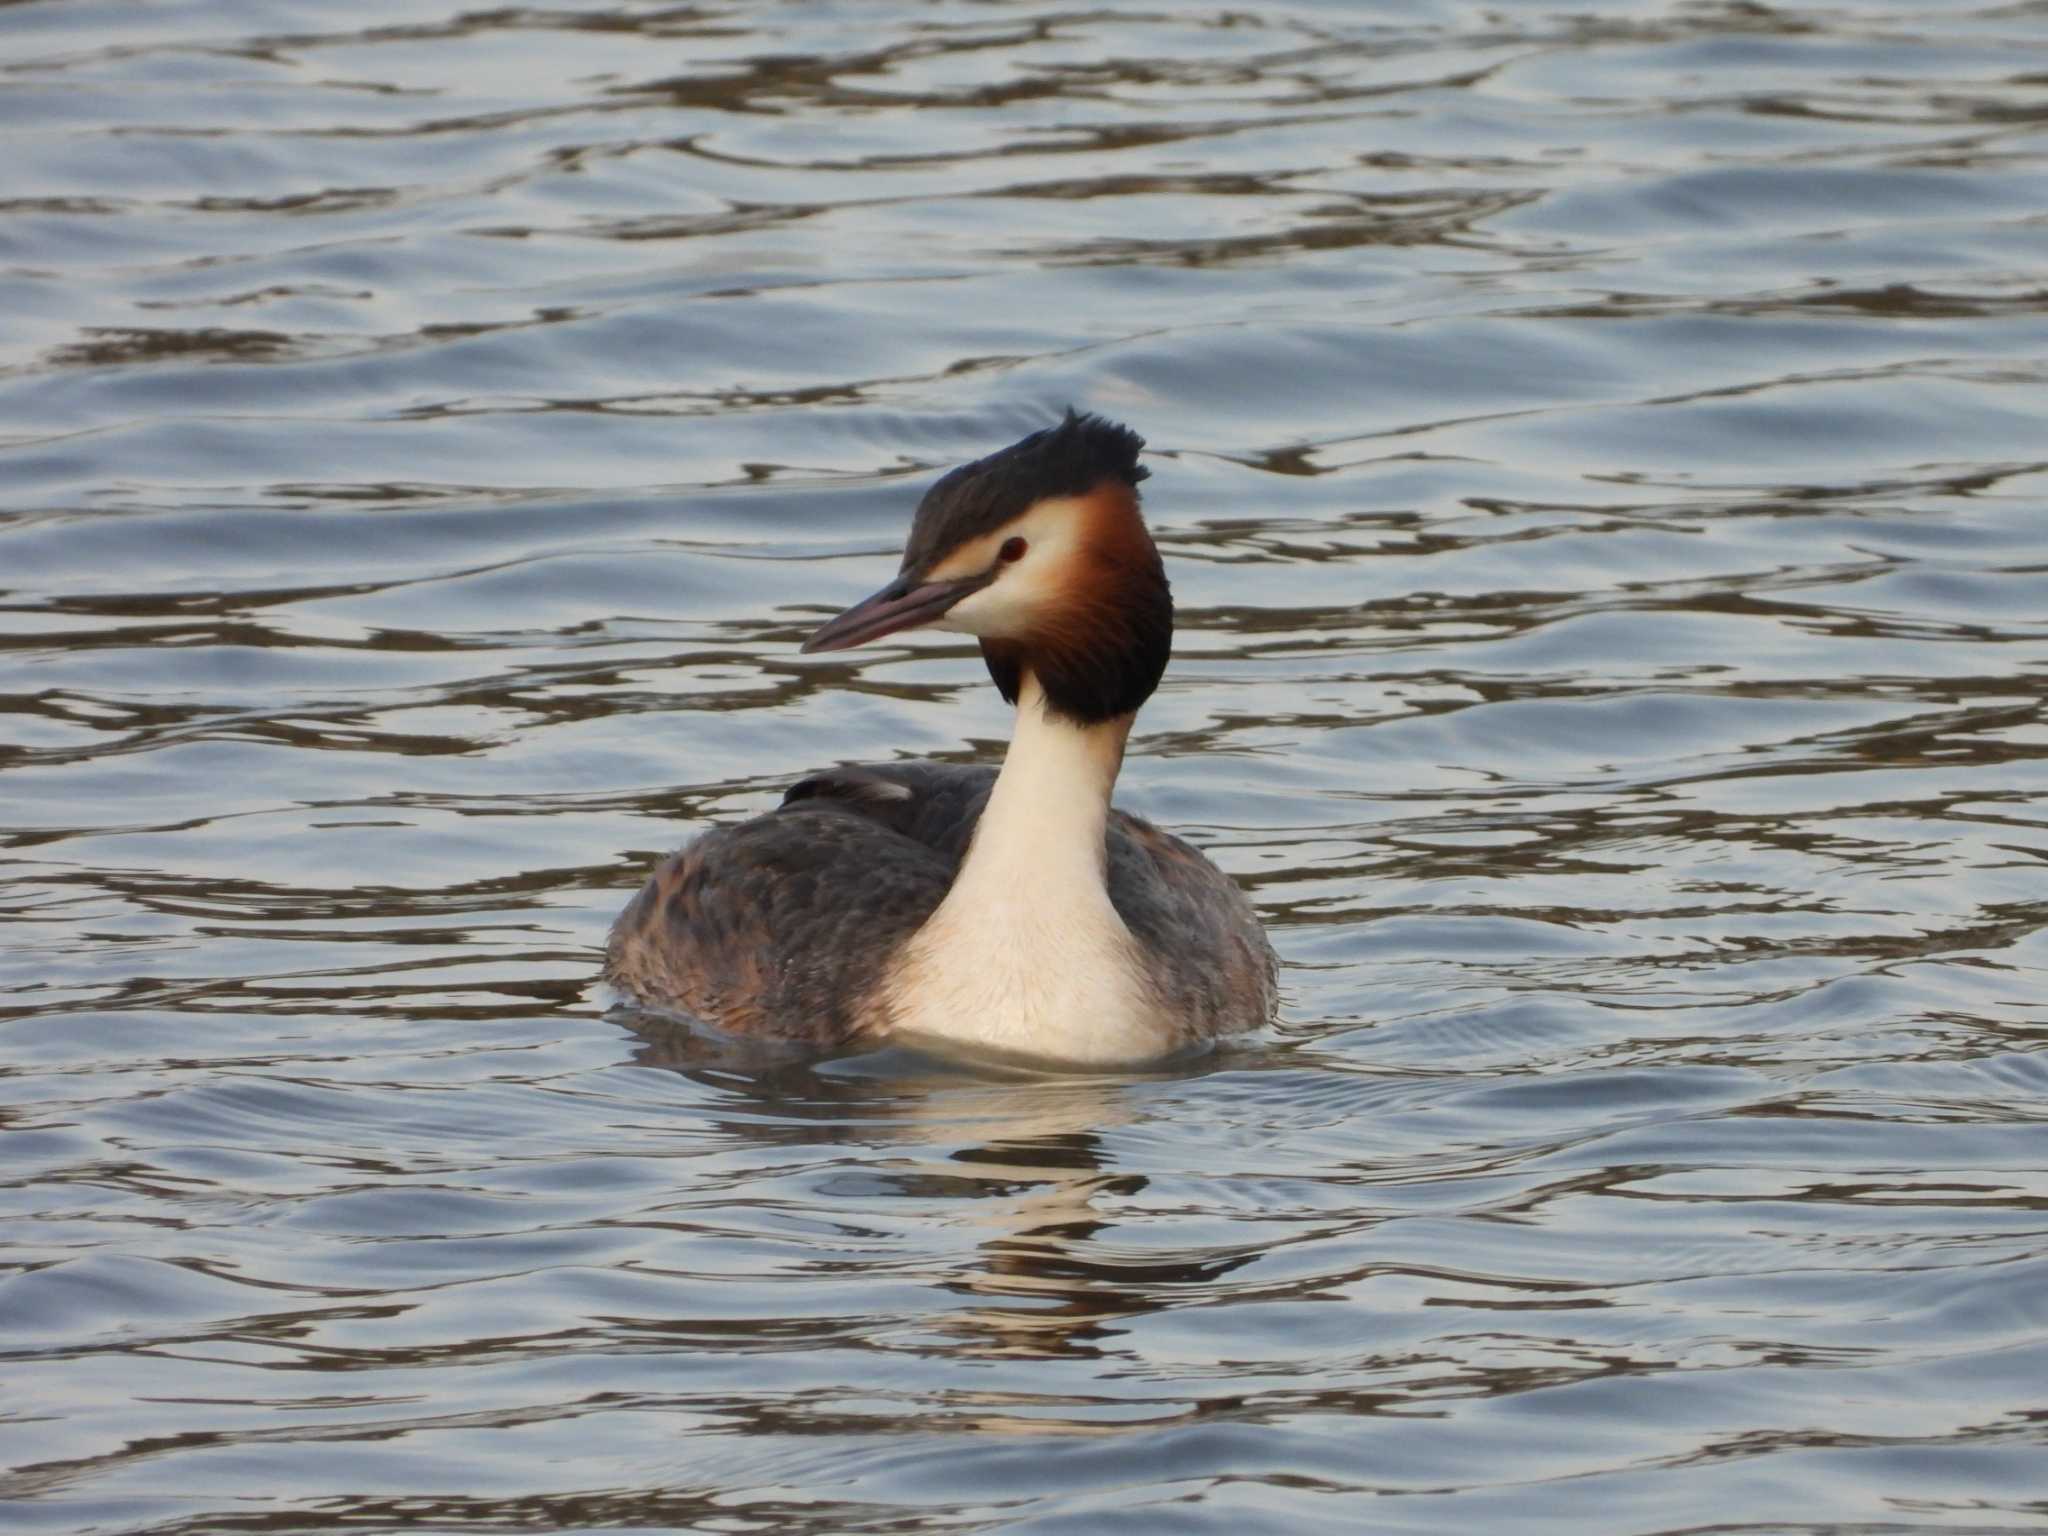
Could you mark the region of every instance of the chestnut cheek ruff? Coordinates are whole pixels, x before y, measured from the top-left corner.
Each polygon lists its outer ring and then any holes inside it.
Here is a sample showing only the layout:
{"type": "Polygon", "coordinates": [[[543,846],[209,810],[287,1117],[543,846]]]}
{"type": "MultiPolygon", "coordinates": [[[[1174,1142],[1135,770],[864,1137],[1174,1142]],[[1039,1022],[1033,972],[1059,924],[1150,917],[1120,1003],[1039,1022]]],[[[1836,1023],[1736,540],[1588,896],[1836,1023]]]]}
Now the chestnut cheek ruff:
{"type": "Polygon", "coordinates": [[[1079,552],[1061,574],[1064,585],[1058,603],[1021,638],[984,640],[980,648],[993,681],[1008,702],[1016,702],[1026,670],[1039,679],[1050,717],[1094,725],[1137,710],[1157,688],[1170,654],[1173,617],[1171,594],[1160,557],[1139,516],[1136,490],[1119,480],[1096,486],[1082,501],[1084,528],[1079,552]]]}

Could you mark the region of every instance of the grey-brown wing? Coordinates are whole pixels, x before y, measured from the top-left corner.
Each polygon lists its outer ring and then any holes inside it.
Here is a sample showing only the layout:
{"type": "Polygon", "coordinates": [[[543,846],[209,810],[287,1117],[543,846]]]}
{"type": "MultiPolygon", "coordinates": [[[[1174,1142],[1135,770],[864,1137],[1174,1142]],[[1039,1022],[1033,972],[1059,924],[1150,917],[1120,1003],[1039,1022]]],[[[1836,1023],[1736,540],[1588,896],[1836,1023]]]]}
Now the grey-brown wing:
{"type": "Polygon", "coordinates": [[[786,792],[784,805],[835,803],[935,851],[957,868],[994,783],[996,768],[946,764],[918,760],[876,765],[850,766],[823,771],[801,780],[786,792]]]}
{"type": "Polygon", "coordinates": [[[612,928],[604,975],[642,1002],[679,1011],[734,1034],[767,1036],[824,1045],[847,1041],[879,1022],[873,1001],[887,955],[924,922],[951,884],[955,861],[831,796],[811,796],[743,824],[712,830],[660,864],[612,928]]]}
{"type": "Polygon", "coordinates": [[[1252,906],[1236,883],[1190,844],[1137,817],[1115,811],[1109,833],[1108,885],[1112,902],[1148,956],[1154,984],[1194,1039],[1254,1028],[1269,1022],[1277,1004],[1276,959],[1252,906]]]}

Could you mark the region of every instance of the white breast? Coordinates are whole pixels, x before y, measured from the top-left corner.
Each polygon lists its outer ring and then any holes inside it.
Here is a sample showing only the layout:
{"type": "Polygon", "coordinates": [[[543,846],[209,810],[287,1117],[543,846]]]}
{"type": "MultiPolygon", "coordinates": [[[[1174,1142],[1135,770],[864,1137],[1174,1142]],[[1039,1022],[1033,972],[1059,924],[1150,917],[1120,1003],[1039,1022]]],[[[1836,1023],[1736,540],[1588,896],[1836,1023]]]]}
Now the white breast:
{"type": "Polygon", "coordinates": [[[1172,1047],[1172,1028],[1144,979],[1133,939],[1098,886],[1096,895],[1063,882],[1021,879],[999,891],[957,884],[946,903],[905,947],[885,992],[896,1031],[992,1049],[1100,1066],[1156,1058],[1172,1047]]]}
{"type": "Polygon", "coordinates": [[[955,882],[940,907],[897,956],[883,992],[895,1031],[1081,1064],[1102,1065],[1157,1058],[1175,1043],[1175,1026],[1148,983],[1138,945],[1110,902],[1105,882],[1107,806],[1129,728],[1128,719],[1087,727],[1047,719],[1034,681],[1027,677],[1019,703],[1017,732],[955,882]]]}

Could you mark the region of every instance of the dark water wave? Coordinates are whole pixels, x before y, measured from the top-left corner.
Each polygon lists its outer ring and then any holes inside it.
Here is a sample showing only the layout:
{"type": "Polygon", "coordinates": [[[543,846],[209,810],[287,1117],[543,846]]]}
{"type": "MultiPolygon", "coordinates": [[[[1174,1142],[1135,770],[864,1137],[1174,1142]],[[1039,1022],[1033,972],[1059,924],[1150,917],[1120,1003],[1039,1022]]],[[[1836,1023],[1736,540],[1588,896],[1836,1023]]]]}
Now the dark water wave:
{"type": "Polygon", "coordinates": [[[978,6],[422,8],[27,1],[0,8],[0,1239],[0,1509],[20,1532],[445,1531],[2028,1531],[2048,1516],[2048,1055],[2048,635],[2040,8],[2026,5],[1280,5],[1192,12],[978,6]],[[591,980],[604,927],[653,856],[824,762],[908,754],[991,760],[1008,726],[968,649],[945,640],[803,659],[799,637],[876,582],[930,473],[1033,428],[1071,400],[1137,425],[1182,616],[1174,668],[1135,736],[1124,801],[1196,838],[1252,889],[1286,959],[1287,1017],[1267,1038],[1147,1074],[1040,1078],[883,1053],[821,1062],[607,1014],[591,980]]]}

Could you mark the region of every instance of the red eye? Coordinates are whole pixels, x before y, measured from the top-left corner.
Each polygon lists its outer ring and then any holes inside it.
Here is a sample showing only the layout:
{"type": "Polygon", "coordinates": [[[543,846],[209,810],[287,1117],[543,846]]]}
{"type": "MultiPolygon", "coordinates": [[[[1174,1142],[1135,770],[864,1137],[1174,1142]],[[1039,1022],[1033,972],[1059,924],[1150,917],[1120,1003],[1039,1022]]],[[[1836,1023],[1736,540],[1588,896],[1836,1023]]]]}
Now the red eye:
{"type": "Polygon", "coordinates": [[[1027,541],[1020,537],[1011,537],[1004,542],[999,551],[999,559],[1006,563],[1015,562],[1023,557],[1028,548],[1027,541]]]}

